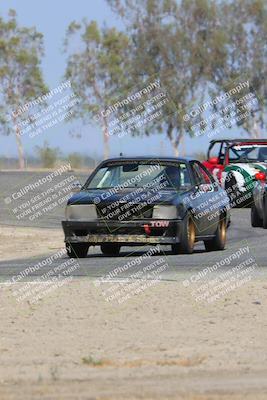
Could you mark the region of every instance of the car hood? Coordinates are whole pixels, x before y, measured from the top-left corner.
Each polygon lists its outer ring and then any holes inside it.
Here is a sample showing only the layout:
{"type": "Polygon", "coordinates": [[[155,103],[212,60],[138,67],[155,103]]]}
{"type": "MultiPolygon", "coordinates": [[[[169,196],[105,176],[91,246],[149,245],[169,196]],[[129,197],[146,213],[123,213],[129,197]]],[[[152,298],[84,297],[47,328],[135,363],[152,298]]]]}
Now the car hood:
{"type": "Polygon", "coordinates": [[[133,188],[133,190],[122,191],[112,194],[107,190],[83,190],[79,192],[74,194],[68,201],[67,205],[82,204],[109,204],[115,202],[120,202],[125,203],[131,201],[135,203],[149,202],[150,205],[157,204],[169,204],[176,205],[182,202],[183,192],[177,192],[173,190],[163,190],[155,192],[150,191],[150,195],[148,190],[137,193],[135,193],[133,188]]]}

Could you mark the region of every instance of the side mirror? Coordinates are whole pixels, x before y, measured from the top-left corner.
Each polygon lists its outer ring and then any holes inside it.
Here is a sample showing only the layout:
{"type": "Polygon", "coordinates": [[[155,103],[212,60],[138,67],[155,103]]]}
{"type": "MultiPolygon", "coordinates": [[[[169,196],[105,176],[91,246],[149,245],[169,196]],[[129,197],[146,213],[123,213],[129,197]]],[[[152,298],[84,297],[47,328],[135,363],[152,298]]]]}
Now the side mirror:
{"type": "Polygon", "coordinates": [[[259,181],[264,181],[262,182],[266,181],[266,174],[262,172],[258,172],[255,176],[255,179],[259,181]]]}
{"type": "Polygon", "coordinates": [[[75,193],[80,191],[82,187],[82,186],[79,182],[75,182],[72,187],[71,189],[73,193],[74,191],[75,193]]]}
{"type": "Polygon", "coordinates": [[[217,157],[212,157],[208,159],[208,162],[213,165],[215,165],[219,164],[219,158],[217,157]]]}

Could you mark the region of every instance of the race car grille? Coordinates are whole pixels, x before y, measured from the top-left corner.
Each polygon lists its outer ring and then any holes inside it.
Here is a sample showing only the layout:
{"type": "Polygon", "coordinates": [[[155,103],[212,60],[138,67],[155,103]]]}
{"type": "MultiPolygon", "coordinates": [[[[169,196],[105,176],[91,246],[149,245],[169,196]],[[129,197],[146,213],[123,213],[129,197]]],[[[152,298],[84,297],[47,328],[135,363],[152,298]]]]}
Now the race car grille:
{"type": "Polygon", "coordinates": [[[122,203],[116,204],[115,208],[114,203],[106,204],[101,205],[97,205],[97,213],[98,217],[107,221],[109,220],[124,221],[134,220],[141,219],[151,219],[153,214],[153,206],[142,203],[133,204],[131,203],[122,203]]]}

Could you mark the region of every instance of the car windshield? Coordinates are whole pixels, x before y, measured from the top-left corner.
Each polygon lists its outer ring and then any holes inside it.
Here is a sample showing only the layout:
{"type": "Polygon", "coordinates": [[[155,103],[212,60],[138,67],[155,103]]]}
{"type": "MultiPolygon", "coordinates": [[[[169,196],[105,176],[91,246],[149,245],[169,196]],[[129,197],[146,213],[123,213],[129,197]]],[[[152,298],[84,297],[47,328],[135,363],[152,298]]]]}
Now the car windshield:
{"type": "Polygon", "coordinates": [[[234,146],[229,149],[229,160],[231,163],[248,162],[267,162],[267,145],[262,145],[258,144],[260,145],[247,145],[243,146],[239,145],[234,146]]]}
{"type": "Polygon", "coordinates": [[[189,172],[187,164],[183,163],[167,163],[161,164],[142,162],[134,162],[113,163],[109,163],[100,168],[93,177],[88,179],[83,189],[109,189],[118,187],[118,189],[137,188],[142,188],[146,189],[159,185],[163,188],[177,190],[187,190],[191,184],[189,172]]]}

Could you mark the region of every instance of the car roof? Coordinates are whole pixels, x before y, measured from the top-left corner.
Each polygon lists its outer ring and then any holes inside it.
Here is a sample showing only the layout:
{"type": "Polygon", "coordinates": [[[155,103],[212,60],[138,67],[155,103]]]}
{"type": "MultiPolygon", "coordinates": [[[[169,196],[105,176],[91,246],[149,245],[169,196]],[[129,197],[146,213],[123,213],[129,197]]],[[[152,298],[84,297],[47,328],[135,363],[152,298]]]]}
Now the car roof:
{"type": "Polygon", "coordinates": [[[233,143],[267,143],[267,139],[254,139],[256,138],[248,139],[244,139],[240,138],[238,139],[222,139],[214,140],[210,141],[210,144],[222,142],[233,143]]]}
{"type": "Polygon", "coordinates": [[[120,156],[122,157],[118,157],[106,159],[101,162],[103,163],[108,162],[127,161],[131,161],[135,160],[140,161],[144,160],[159,161],[179,162],[182,162],[187,163],[187,162],[195,160],[195,159],[188,157],[178,158],[180,157],[166,157],[158,156],[160,157],[154,156],[136,156],[128,157],[120,156]]]}

